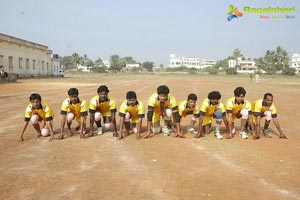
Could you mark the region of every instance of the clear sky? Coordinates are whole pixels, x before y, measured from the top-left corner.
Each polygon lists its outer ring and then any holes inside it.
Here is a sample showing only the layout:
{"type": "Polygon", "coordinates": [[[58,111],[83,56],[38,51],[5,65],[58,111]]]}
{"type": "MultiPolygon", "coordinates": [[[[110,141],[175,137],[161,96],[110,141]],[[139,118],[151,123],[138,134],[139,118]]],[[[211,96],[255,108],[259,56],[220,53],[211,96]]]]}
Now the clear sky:
{"type": "MultiPolygon", "coordinates": [[[[0,32],[9,35],[48,46],[53,52],[63,56],[70,55],[75,52],[83,56],[85,54],[93,60],[100,58],[107,61],[112,54],[117,54],[122,57],[131,56],[137,61],[141,62],[148,61],[153,61],[156,65],[168,63],[169,54],[173,53],[179,56],[193,56],[208,59],[219,60],[231,55],[235,48],[239,48],[245,56],[254,57],[260,57],[264,55],[265,51],[273,49],[279,45],[288,51],[290,56],[293,53],[300,53],[300,0],[210,0],[206,1],[194,0],[106,0],[1,0],[0,7],[0,32]],[[249,6],[254,8],[267,7],[295,7],[297,12],[291,13],[296,19],[260,19],[258,14],[244,13],[243,6],[249,6]],[[227,18],[230,4],[245,14],[241,17],[228,22],[227,18]]],[[[285,14],[263,14],[267,15],[278,15],[285,16],[285,14]]]]}

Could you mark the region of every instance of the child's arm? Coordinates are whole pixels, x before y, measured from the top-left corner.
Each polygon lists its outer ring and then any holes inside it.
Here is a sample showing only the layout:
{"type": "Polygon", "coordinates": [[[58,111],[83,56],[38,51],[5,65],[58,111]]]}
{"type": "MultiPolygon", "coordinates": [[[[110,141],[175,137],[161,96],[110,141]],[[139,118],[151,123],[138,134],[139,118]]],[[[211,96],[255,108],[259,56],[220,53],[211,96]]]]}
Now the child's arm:
{"type": "Polygon", "coordinates": [[[24,124],[23,129],[20,136],[20,142],[24,141],[23,136],[24,133],[27,127],[29,122],[27,121],[25,121],[24,124]]]}

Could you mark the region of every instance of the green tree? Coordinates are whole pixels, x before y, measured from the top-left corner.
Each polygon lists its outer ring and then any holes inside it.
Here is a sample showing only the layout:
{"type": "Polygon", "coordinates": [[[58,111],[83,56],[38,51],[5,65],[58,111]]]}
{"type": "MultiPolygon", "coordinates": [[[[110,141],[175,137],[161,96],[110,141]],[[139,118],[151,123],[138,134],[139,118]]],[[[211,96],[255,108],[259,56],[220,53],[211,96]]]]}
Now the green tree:
{"type": "Polygon", "coordinates": [[[99,58],[95,60],[94,63],[94,67],[97,67],[104,66],[103,60],[100,58],[99,58]]]}
{"type": "Polygon", "coordinates": [[[122,59],[124,59],[126,63],[133,64],[137,62],[131,57],[129,56],[127,56],[122,59]]]}
{"type": "Polygon", "coordinates": [[[82,60],[80,55],[75,52],[75,53],[72,54],[72,63],[74,67],[75,65],[75,69],[79,63],[80,65],[81,60],[82,60]]]}
{"type": "Polygon", "coordinates": [[[225,59],[217,61],[215,65],[213,66],[217,69],[227,69],[228,67],[228,61],[232,58],[228,57],[225,59]]]}
{"type": "Polygon", "coordinates": [[[65,70],[72,69],[73,69],[77,66],[74,66],[72,59],[72,56],[65,56],[61,58],[60,63],[62,65],[63,65],[65,70]]]}
{"type": "Polygon", "coordinates": [[[238,58],[243,56],[243,54],[242,54],[240,49],[236,48],[238,49],[234,49],[233,54],[233,59],[237,60],[238,58]]]}
{"type": "Polygon", "coordinates": [[[118,61],[120,69],[119,72],[120,70],[125,68],[127,63],[130,63],[128,62],[127,61],[125,58],[120,58],[118,61]]]}
{"type": "Polygon", "coordinates": [[[82,65],[90,67],[94,67],[92,66],[94,65],[92,60],[88,58],[87,54],[84,54],[84,56],[80,58],[82,59],[81,62],[82,65]]]}
{"type": "Polygon", "coordinates": [[[270,50],[267,50],[265,53],[263,60],[264,61],[263,64],[264,62],[264,67],[263,69],[268,72],[271,73],[275,73],[275,70],[273,68],[273,63],[275,59],[275,52],[270,50]]]}
{"type": "Polygon", "coordinates": [[[110,58],[111,69],[115,72],[118,71],[120,71],[122,67],[120,64],[120,59],[119,55],[115,54],[113,55],[111,55],[110,58]]]}
{"type": "Polygon", "coordinates": [[[263,69],[269,73],[274,73],[277,71],[284,70],[282,69],[287,69],[289,65],[289,61],[288,52],[281,47],[279,46],[274,50],[267,50],[265,53],[264,57],[257,59],[256,60],[257,66],[263,69]]]}
{"type": "Polygon", "coordinates": [[[263,69],[264,65],[264,59],[261,57],[257,59],[254,59],[254,60],[256,64],[255,65],[260,68],[263,69]]]}
{"type": "Polygon", "coordinates": [[[275,57],[274,62],[275,62],[274,64],[276,71],[281,70],[288,68],[289,65],[289,61],[288,52],[281,47],[279,46],[277,46],[274,52],[275,52],[275,57]]]}
{"type": "Polygon", "coordinates": [[[153,71],[154,63],[153,62],[145,61],[147,62],[143,62],[142,65],[143,68],[150,72],[151,71],[153,71]]]}

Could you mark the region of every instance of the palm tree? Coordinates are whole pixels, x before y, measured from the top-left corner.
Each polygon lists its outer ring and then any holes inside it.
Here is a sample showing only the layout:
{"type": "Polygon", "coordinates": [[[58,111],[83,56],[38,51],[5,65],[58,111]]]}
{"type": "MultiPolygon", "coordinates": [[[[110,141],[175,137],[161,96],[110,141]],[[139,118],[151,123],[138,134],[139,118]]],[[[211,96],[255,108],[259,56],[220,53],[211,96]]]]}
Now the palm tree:
{"type": "Polygon", "coordinates": [[[288,52],[281,47],[279,46],[277,47],[276,48],[275,53],[276,57],[275,62],[276,60],[275,67],[276,65],[276,70],[279,70],[286,69],[288,66],[289,61],[288,52]]]}
{"type": "Polygon", "coordinates": [[[263,59],[264,67],[264,68],[266,71],[274,73],[276,71],[282,70],[287,68],[289,63],[289,61],[288,52],[281,47],[279,45],[275,50],[269,51],[271,50],[267,50],[263,59]]]}
{"type": "Polygon", "coordinates": [[[111,65],[111,69],[114,71],[120,71],[121,67],[120,69],[119,63],[119,59],[120,59],[119,55],[115,54],[113,55],[111,55],[110,60],[111,65]]]}
{"type": "Polygon", "coordinates": [[[80,58],[79,54],[77,54],[76,52],[72,54],[72,62],[74,67],[78,67],[77,66],[80,62],[81,59],[80,58]]]}
{"type": "Polygon", "coordinates": [[[268,72],[272,72],[272,74],[275,70],[274,71],[273,66],[275,62],[276,56],[275,57],[275,52],[273,51],[267,50],[264,56],[264,69],[268,72]]]}
{"type": "Polygon", "coordinates": [[[236,60],[240,57],[244,56],[243,55],[241,52],[241,50],[237,48],[238,49],[234,49],[233,54],[233,58],[236,60]]]}

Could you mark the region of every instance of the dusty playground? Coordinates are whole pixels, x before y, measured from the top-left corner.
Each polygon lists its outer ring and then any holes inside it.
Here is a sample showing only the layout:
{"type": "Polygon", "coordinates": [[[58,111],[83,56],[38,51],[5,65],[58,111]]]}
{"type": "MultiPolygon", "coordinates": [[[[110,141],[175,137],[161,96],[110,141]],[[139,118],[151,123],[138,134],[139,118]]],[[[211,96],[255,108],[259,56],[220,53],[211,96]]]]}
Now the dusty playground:
{"type": "MultiPolygon", "coordinates": [[[[21,79],[14,83],[0,84],[0,128],[0,199],[22,200],[37,199],[105,199],[109,200],[130,199],[170,199],[174,200],[191,199],[270,199],[274,200],[293,199],[300,199],[300,112],[298,104],[300,97],[300,77],[274,77],[262,76],[259,83],[251,82],[249,76],[207,76],[180,74],[167,75],[155,74],[142,75],[138,74],[118,74],[112,75],[100,74],[91,76],[81,75],[64,78],[32,79],[21,79]],[[54,121],[54,128],[57,138],[59,133],[60,115],[60,107],[62,102],[67,96],[67,90],[71,87],[78,87],[81,97],[89,101],[96,93],[97,87],[102,84],[106,84],[110,90],[110,95],[116,99],[119,107],[129,89],[136,91],[139,98],[146,104],[150,95],[156,91],[157,86],[164,84],[169,86],[171,92],[178,101],[184,100],[189,93],[197,93],[199,105],[211,90],[219,90],[222,94],[222,103],[232,96],[235,87],[242,86],[247,90],[246,99],[252,101],[262,97],[264,93],[269,92],[273,93],[281,126],[288,139],[282,141],[275,135],[270,139],[262,137],[258,140],[244,140],[237,136],[230,140],[217,140],[212,133],[201,139],[195,139],[192,134],[186,134],[187,138],[183,139],[171,137],[166,137],[160,134],[144,140],[136,140],[134,134],[122,140],[115,139],[109,131],[103,135],[85,139],[79,139],[79,133],[75,133],[73,137],[49,142],[47,137],[36,138],[36,134],[32,126],[28,126],[24,136],[25,142],[19,143],[19,137],[24,121],[24,111],[28,103],[28,96],[34,92],[40,93],[43,99],[53,107],[56,115],[54,121]]],[[[184,119],[182,124],[185,131],[189,119],[184,119]]],[[[143,126],[145,131],[146,119],[143,119],[143,126]]],[[[272,122],[271,128],[277,131],[272,122]]],[[[119,116],[116,123],[119,124],[119,116]]]]}

